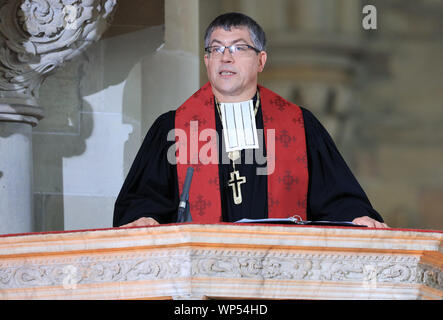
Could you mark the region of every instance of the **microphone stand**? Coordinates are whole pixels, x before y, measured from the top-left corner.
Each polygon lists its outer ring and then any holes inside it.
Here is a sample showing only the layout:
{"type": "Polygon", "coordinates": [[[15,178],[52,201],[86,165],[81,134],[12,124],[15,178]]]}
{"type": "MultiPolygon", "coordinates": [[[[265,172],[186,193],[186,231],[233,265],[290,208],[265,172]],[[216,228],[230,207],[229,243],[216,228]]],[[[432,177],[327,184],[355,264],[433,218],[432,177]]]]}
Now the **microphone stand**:
{"type": "Polygon", "coordinates": [[[193,174],[194,168],[192,167],[188,167],[184,184],[182,193],[180,197],[180,202],[179,202],[177,218],[177,223],[190,222],[192,222],[192,217],[190,212],[189,199],[189,192],[193,174]]]}

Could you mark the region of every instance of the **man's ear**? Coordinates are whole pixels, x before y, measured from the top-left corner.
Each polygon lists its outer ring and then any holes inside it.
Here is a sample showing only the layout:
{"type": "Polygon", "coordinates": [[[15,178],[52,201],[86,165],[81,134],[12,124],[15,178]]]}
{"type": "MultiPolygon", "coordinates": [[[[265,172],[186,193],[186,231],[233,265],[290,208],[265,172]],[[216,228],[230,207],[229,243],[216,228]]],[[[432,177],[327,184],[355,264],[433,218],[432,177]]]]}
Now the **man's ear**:
{"type": "Polygon", "coordinates": [[[261,72],[262,72],[265,66],[267,58],[267,53],[265,51],[261,51],[259,54],[259,67],[258,71],[261,72]]]}

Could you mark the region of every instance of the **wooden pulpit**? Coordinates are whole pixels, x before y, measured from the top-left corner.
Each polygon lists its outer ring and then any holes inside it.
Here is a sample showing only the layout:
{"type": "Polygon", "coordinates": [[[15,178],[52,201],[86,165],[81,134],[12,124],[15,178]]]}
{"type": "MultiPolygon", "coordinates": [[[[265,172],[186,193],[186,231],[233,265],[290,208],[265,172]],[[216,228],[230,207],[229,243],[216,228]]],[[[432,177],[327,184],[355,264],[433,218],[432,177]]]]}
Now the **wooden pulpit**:
{"type": "Polygon", "coordinates": [[[443,299],[443,294],[443,231],[283,225],[266,225],[225,223],[209,225],[186,223],[159,226],[4,235],[0,236],[0,299],[206,299],[229,298],[256,299],[443,299]]]}

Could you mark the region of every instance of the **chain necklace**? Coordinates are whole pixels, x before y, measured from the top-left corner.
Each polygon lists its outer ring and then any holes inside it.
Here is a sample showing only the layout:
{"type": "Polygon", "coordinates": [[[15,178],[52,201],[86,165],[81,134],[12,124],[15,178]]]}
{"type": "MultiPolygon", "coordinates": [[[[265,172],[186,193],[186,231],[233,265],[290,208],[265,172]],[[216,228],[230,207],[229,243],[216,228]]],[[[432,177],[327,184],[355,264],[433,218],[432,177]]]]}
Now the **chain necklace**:
{"type": "MultiPolygon", "coordinates": [[[[241,184],[246,183],[246,176],[240,176],[239,171],[235,167],[235,161],[239,159],[241,155],[240,150],[232,151],[227,153],[230,160],[232,160],[233,170],[230,174],[230,179],[227,184],[232,188],[234,204],[238,205],[242,203],[241,184]]],[[[257,89],[257,99],[255,105],[254,111],[254,115],[256,116],[258,109],[260,101],[260,94],[257,89]]],[[[223,127],[223,121],[221,112],[220,108],[220,104],[214,96],[216,107],[223,127]]]]}

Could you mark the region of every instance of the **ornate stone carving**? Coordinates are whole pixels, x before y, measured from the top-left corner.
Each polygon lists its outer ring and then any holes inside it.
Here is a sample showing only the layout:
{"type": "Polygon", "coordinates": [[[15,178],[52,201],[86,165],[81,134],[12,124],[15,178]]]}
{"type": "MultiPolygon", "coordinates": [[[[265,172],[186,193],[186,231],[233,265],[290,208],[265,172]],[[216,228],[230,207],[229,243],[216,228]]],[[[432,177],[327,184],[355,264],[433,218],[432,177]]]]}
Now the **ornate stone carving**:
{"type": "Polygon", "coordinates": [[[418,278],[419,283],[421,283],[425,285],[439,290],[443,290],[443,273],[438,269],[425,264],[420,264],[418,270],[417,278],[418,278]]]}
{"type": "Polygon", "coordinates": [[[329,281],[365,281],[368,270],[376,270],[376,282],[403,282],[414,283],[416,279],[418,258],[389,256],[369,256],[339,254],[335,255],[323,254],[300,253],[279,255],[247,256],[237,253],[206,256],[198,254],[193,261],[192,276],[208,276],[233,277],[290,280],[329,281]]]}
{"type": "Polygon", "coordinates": [[[109,24],[116,4],[116,0],[4,0],[0,5],[0,121],[21,121],[30,123],[34,125],[44,116],[38,104],[38,90],[45,77],[68,60],[72,59],[100,37],[109,24]]]}
{"type": "Polygon", "coordinates": [[[364,230],[360,228],[336,228],[273,226],[240,226],[236,224],[205,225],[192,224],[139,228],[122,228],[19,235],[0,237],[0,299],[122,299],[168,297],[181,298],[229,297],[284,299],[442,299],[443,289],[440,247],[443,234],[439,232],[423,232],[407,230],[364,230]]]}
{"type": "Polygon", "coordinates": [[[0,289],[6,289],[36,286],[48,286],[98,283],[122,281],[135,281],[186,278],[191,276],[195,279],[200,277],[235,278],[296,281],[346,282],[361,283],[362,287],[380,284],[423,284],[443,291],[442,271],[419,264],[419,257],[388,255],[329,254],[319,253],[283,253],[249,252],[229,250],[171,250],[168,254],[144,253],[122,256],[115,256],[94,258],[94,256],[66,259],[54,261],[45,259],[41,261],[36,258],[27,265],[15,265],[11,263],[0,264],[0,289]]]}

